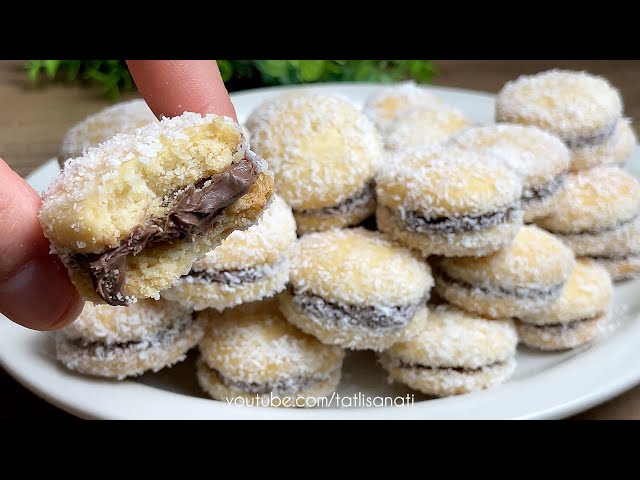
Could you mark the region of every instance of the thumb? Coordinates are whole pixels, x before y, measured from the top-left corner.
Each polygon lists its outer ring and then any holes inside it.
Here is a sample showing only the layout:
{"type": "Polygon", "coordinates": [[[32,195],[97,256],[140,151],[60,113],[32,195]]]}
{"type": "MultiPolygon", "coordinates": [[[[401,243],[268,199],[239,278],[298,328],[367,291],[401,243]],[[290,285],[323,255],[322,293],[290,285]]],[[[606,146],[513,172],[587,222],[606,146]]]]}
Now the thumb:
{"type": "Polygon", "coordinates": [[[0,158],[0,302],[0,312],[15,322],[29,328],[40,330],[49,330],[64,326],[74,320],[80,313],[84,304],[68,276],[66,269],[55,255],[49,254],[49,243],[44,236],[38,218],[41,200],[38,194],[0,158]]]}

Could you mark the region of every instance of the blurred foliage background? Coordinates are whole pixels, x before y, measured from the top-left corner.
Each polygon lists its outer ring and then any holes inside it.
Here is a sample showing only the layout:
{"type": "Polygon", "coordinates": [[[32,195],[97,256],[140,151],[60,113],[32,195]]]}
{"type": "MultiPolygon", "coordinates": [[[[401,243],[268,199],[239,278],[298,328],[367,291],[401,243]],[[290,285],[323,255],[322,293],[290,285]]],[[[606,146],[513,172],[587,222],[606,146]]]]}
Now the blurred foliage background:
{"type": "MultiPolygon", "coordinates": [[[[437,73],[434,63],[429,60],[217,60],[220,70],[229,91],[233,91],[263,86],[305,83],[345,81],[391,82],[412,79],[420,83],[429,83],[437,73]]],[[[26,67],[29,77],[35,82],[49,81],[78,82],[96,85],[106,97],[114,100],[118,98],[121,92],[135,90],[135,85],[123,60],[27,60],[26,67]]]]}

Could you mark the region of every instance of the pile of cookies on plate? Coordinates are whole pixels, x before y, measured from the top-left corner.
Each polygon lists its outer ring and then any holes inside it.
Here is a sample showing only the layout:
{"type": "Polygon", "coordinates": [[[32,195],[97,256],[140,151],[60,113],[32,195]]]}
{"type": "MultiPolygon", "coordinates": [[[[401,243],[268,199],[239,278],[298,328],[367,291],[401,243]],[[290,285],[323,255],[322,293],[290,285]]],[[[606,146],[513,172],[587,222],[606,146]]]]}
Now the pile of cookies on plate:
{"type": "Polygon", "coordinates": [[[195,373],[203,390],[217,400],[291,397],[297,400],[330,395],[339,385],[346,350],[374,350],[389,378],[430,396],[449,396],[488,388],[506,381],[515,370],[517,343],[549,352],[574,348],[596,341],[609,321],[612,281],[628,278],[640,271],[640,184],[621,168],[637,143],[618,91],[604,79],[582,72],[553,70],[507,82],[497,99],[494,125],[480,125],[423,87],[409,82],[382,88],[359,108],[345,98],[308,89],[273,96],[251,112],[244,128],[221,116],[189,114],[158,121],[141,99],[119,104],[85,119],[67,133],[60,149],[61,173],[44,194],[41,220],[45,233],[87,302],[81,317],[56,335],[57,357],[66,367],[84,374],[120,379],[162,369],[184,359],[191,347],[200,349],[195,373]]]}

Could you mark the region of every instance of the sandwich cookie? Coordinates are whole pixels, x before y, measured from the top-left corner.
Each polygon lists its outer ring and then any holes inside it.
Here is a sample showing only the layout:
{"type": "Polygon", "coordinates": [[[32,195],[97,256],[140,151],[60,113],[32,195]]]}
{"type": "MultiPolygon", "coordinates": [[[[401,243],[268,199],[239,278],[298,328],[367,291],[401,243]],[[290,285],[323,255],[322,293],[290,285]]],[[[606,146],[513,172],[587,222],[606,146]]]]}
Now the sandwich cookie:
{"type": "Polygon", "coordinates": [[[521,202],[524,213],[524,221],[528,223],[539,217],[547,214],[553,206],[553,202],[562,188],[568,171],[571,158],[569,150],[559,138],[536,127],[511,124],[500,124],[488,126],[473,127],[454,137],[450,143],[458,146],[486,154],[503,163],[521,176],[523,183],[521,202]]]}
{"type": "Polygon", "coordinates": [[[430,267],[411,252],[396,245],[379,233],[359,229],[335,230],[305,235],[299,239],[292,258],[290,281],[290,289],[280,296],[280,307],[288,321],[327,344],[358,350],[368,349],[382,350],[397,342],[412,338],[427,320],[428,314],[426,305],[433,282],[430,267]]]}
{"type": "Polygon", "coordinates": [[[467,393],[484,389],[503,383],[513,374],[516,366],[515,356],[518,339],[515,327],[511,320],[490,320],[468,313],[449,305],[441,305],[432,309],[429,320],[415,337],[409,341],[398,343],[380,355],[380,362],[392,379],[430,396],[442,397],[467,393]]]}
{"type": "Polygon", "coordinates": [[[505,318],[518,317],[541,311],[554,301],[559,298],[575,262],[572,251],[554,236],[534,226],[525,226],[520,229],[511,245],[491,255],[484,257],[444,258],[438,264],[438,270],[436,274],[436,292],[447,301],[473,313],[491,318],[505,318]]]}
{"type": "Polygon", "coordinates": [[[216,248],[194,263],[189,273],[181,278],[175,286],[160,293],[164,298],[181,303],[197,311],[212,307],[219,311],[244,303],[256,301],[273,295],[284,290],[289,278],[289,253],[296,240],[296,225],[290,208],[282,198],[276,195],[273,201],[257,224],[244,231],[234,231],[216,248]]]}
{"type": "Polygon", "coordinates": [[[640,185],[633,176],[615,166],[603,166],[570,174],[554,210],[550,215],[537,221],[541,227],[553,233],[573,249],[577,257],[591,257],[603,265],[616,281],[635,275],[640,269],[640,185]]]}
{"type": "Polygon", "coordinates": [[[579,149],[605,144],[615,132],[622,115],[622,101],[619,91],[604,78],[581,72],[554,69],[531,76],[521,76],[516,80],[507,83],[499,93],[496,102],[496,121],[501,122],[517,123],[536,126],[549,131],[562,139],[570,149],[579,149]]]}
{"type": "Polygon", "coordinates": [[[69,129],[63,138],[57,157],[61,169],[67,159],[80,157],[87,148],[96,146],[112,137],[118,133],[133,133],[136,129],[158,120],[142,98],[129,101],[117,103],[89,116],[69,129]]]}
{"type": "Polygon", "coordinates": [[[121,379],[142,374],[147,371],[156,372],[185,359],[187,352],[199,343],[204,334],[204,321],[194,318],[191,310],[178,304],[162,300],[158,301],[147,299],[128,307],[115,307],[107,305],[97,305],[87,302],[81,315],[73,323],[56,333],[56,350],[57,358],[66,368],[88,375],[121,379]]]}
{"type": "Polygon", "coordinates": [[[340,380],[344,352],[340,347],[324,345],[310,335],[305,334],[285,321],[274,302],[270,300],[262,303],[244,305],[220,314],[209,309],[201,314],[209,321],[208,329],[200,346],[201,355],[197,365],[197,379],[203,390],[215,399],[223,401],[243,398],[246,405],[295,407],[314,406],[307,399],[329,396],[334,392],[340,380]]]}
{"type": "Polygon", "coordinates": [[[571,171],[578,171],[602,165],[615,164],[621,165],[625,163],[633,151],[637,144],[637,138],[629,118],[624,118],[619,121],[615,131],[609,140],[600,145],[577,148],[572,151],[572,156],[571,171]]]}
{"type": "Polygon", "coordinates": [[[126,305],[143,298],[158,298],[159,292],[171,286],[190,271],[193,262],[215,247],[234,230],[247,228],[256,222],[273,196],[273,177],[265,162],[250,151],[238,125],[227,117],[186,113],[180,116],[151,123],[130,134],[119,134],[95,148],[89,148],[83,156],[68,161],[63,171],[50,185],[44,195],[40,217],[45,236],[51,241],[52,249],[69,269],[72,280],[81,294],[90,302],[126,305]]]}
{"type": "Polygon", "coordinates": [[[381,170],[376,180],[378,204],[376,215],[378,228],[406,246],[418,250],[425,256],[433,255],[454,256],[485,255],[496,251],[510,243],[522,224],[522,211],[520,205],[522,182],[518,175],[485,155],[456,147],[444,147],[434,146],[395,152],[386,168],[381,170]]]}
{"type": "Polygon", "coordinates": [[[299,234],[359,224],[375,211],[374,173],[382,161],[383,151],[382,142],[373,124],[350,102],[340,97],[311,92],[284,94],[269,100],[258,107],[246,122],[252,136],[252,148],[268,161],[274,172],[278,193],[292,206],[299,234]]]}
{"type": "Polygon", "coordinates": [[[386,148],[393,150],[420,147],[443,142],[457,132],[469,126],[470,121],[462,112],[455,108],[443,105],[436,106],[428,105],[413,108],[405,112],[389,126],[384,137],[386,148]]]}
{"type": "Polygon", "coordinates": [[[517,323],[518,332],[521,342],[531,347],[543,350],[559,350],[575,348],[591,342],[597,338],[602,331],[604,326],[609,320],[609,304],[612,296],[613,288],[611,279],[607,271],[596,263],[591,261],[578,259],[576,264],[559,298],[542,311],[534,315],[525,315],[520,317],[517,323]]]}

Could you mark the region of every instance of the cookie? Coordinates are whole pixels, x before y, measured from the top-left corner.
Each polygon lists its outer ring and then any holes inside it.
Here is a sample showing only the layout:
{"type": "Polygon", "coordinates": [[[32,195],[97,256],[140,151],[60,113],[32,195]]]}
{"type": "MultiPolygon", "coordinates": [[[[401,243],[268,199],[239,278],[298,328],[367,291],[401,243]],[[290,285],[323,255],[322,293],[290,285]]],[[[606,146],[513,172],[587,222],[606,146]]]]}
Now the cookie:
{"type": "Polygon", "coordinates": [[[447,301],[467,311],[490,318],[511,318],[542,311],[559,297],[575,263],[572,251],[557,238],[535,226],[525,226],[520,229],[511,245],[491,255],[484,257],[445,258],[438,262],[436,276],[436,292],[447,301]]]}
{"type": "Polygon", "coordinates": [[[578,259],[576,264],[559,298],[543,310],[533,315],[523,315],[516,322],[521,343],[534,348],[545,350],[562,350],[575,348],[592,342],[599,337],[610,317],[609,306],[613,291],[611,277],[603,267],[592,261],[578,259]]]}
{"type": "Polygon", "coordinates": [[[156,372],[185,359],[187,352],[199,343],[204,334],[204,321],[194,317],[191,310],[178,304],[162,300],[143,300],[129,307],[115,307],[107,305],[97,305],[87,302],[82,313],[76,321],[56,333],[56,357],[66,368],[87,375],[120,379],[139,375],[148,371],[156,372]]]}
{"type": "Polygon", "coordinates": [[[268,161],[274,172],[278,193],[292,206],[299,234],[358,224],[371,215],[375,208],[374,176],[376,168],[382,161],[383,149],[381,140],[373,124],[350,102],[340,97],[311,92],[283,94],[268,100],[254,111],[246,122],[252,136],[252,148],[268,161]]]}
{"type": "Polygon", "coordinates": [[[72,281],[86,299],[95,303],[105,302],[111,305],[126,305],[143,298],[158,298],[159,292],[171,286],[190,271],[193,262],[215,247],[234,230],[246,229],[257,221],[274,193],[273,178],[264,161],[250,151],[238,125],[225,117],[186,113],[180,116],[149,124],[132,134],[119,134],[95,148],[88,149],[83,156],[67,162],[63,171],[50,185],[43,196],[40,218],[44,233],[63,262],[68,267],[72,281]]]}
{"type": "Polygon", "coordinates": [[[573,149],[572,154],[571,171],[577,171],[592,168],[596,166],[615,164],[621,165],[625,163],[631,154],[637,143],[637,138],[629,118],[623,118],[618,123],[614,134],[606,141],[599,145],[573,149]]]}
{"type": "Polygon", "coordinates": [[[273,300],[253,304],[243,305],[220,314],[210,309],[201,313],[209,322],[208,328],[200,347],[201,355],[197,365],[197,378],[202,389],[215,399],[231,401],[242,398],[247,405],[296,407],[313,406],[306,401],[330,395],[334,392],[340,380],[344,352],[340,347],[324,345],[310,335],[305,334],[286,321],[278,310],[273,300]]]}
{"type": "Polygon", "coordinates": [[[430,267],[411,252],[398,246],[379,233],[358,229],[334,230],[304,235],[299,241],[292,255],[290,289],[280,296],[280,307],[288,321],[325,343],[358,350],[367,349],[382,350],[396,342],[410,338],[427,319],[428,315],[426,304],[433,282],[430,267]]]}
{"type": "Polygon", "coordinates": [[[282,198],[276,195],[273,201],[257,224],[244,231],[234,231],[216,248],[194,263],[189,273],[181,278],[177,284],[161,293],[164,298],[181,303],[197,311],[210,308],[221,311],[227,308],[273,296],[284,290],[289,278],[289,253],[296,240],[296,225],[290,208],[282,198]]]}
{"type": "Polygon", "coordinates": [[[550,215],[537,221],[538,225],[556,235],[574,250],[576,257],[590,257],[602,263],[616,280],[634,276],[640,269],[640,184],[632,175],[615,166],[602,166],[570,174],[553,211],[550,215]]]}
{"type": "Polygon", "coordinates": [[[418,250],[425,256],[433,255],[454,256],[487,255],[509,244],[520,228],[523,220],[520,199],[522,192],[522,182],[518,175],[485,155],[453,146],[434,146],[400,151],[395,153],[376,179],[377,208],[376,217],[378,228],[407,247],[418,250]]]}
{"type": "Polygon", "coordinates": [[[516,366],[515,356],[518,339],[515,327],[511,320],[490,320],[468,313],[449,305],[440,305],[432,309],[429,320],[415,337],[409,341],[398,343],[380,355],[380,361],[384,369],[388,372],[391,379],[430,396],[442,397],[467,393],[489,388],[505,382],[512,376],[516,366]]]}

